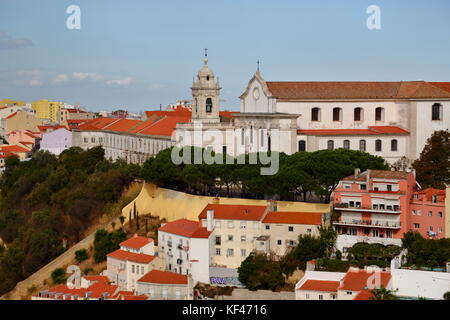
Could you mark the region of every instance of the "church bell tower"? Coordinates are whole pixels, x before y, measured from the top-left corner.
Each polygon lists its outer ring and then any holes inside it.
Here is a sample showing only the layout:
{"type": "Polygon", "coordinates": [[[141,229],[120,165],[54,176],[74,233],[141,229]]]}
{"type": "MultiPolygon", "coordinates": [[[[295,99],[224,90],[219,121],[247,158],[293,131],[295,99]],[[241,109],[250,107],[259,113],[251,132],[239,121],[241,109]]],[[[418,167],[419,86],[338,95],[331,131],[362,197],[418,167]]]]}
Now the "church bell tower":
{"type": "Polygon", "coordinates": [[[215,80],[214,72],[208,67],[207,49],[205,49],[204,65],[197,74],[197,80],[193,84],[191,89],[192,91],[192,121],[199,121],[203,123],[216,123],[220,122],[219,111],[220,91],[221,89],[219,85],[215,80]]]}

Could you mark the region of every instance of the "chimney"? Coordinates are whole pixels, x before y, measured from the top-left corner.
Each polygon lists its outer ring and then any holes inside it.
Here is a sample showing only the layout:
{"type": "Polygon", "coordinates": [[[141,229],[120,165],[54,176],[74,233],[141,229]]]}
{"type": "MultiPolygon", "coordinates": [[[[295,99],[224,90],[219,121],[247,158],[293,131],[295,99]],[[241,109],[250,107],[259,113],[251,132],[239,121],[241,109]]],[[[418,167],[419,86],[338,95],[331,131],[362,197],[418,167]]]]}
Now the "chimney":
{"type": "Polygon", "coordinates": [[[358,178],[358,177],[360,173],[360,169],[359,168],[355,168],[354,173],[354,177],[357,178],[358,178]]]}
{"type": "Polygon", "coordinates": [[[208,231],[212,231],[214,227],[214,210],[207,210],[207,229],[208,231]]]}

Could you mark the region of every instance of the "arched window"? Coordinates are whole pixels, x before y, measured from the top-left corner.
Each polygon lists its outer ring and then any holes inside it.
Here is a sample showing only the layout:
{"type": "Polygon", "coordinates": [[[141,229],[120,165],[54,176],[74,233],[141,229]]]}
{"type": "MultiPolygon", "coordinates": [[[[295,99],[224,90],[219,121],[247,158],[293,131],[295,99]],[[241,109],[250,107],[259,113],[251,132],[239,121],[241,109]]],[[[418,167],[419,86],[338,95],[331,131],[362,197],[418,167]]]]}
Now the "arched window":
{"type": "Polygon", "coordinates": [[[378,140],[375,141],[375,151],[380,152],[382,151],[382,141],[378,139],[378,140]]]}
{"type": "Polygon", "coordinates": [[[327,144],[327,148],[330,150],[333,150],[334,148],[334,141],[332,140],[328,140],[327,144]]]}
{"type": "Polygon", "coordinates": [[[311,121],[320,121],[320,108],[312,108],[311,115],[311,121]]]}
{"type": "Polygon", "coordinates": [[[354,109],[354,121],[362,121],[362,119],[363,113],[362,108],[358,107],[354,109]]]}
{"type": "Polygon", "coordinates": [[[397,151],[398,149],[398,141],[396,139],[392,139],[394,140],[391,140],[391,151],[397,151]]]}
{"type": "Polygon", "coordinates": [[[378,121],[384,121],[384,109],[380,107],[377,107],[375,110],[375,120],[378,121]]]}
{"type": "Polygon", "coordinates": [[[366,150],[366,140],[360,140],[359,145],[359,149],[361,152],[365,152],[366,150]]]}
{"type": "Polygon", "coordinates": [[[349,148],[350,150],[350,141],[348,140],[344,140],[343,144],[343,148],[348,150],[349,148]]]}
{"type": "Polygon", "coordinates": [[[432,120],[441,120],[442,109],[442,105],[438,103],[434,103],[432,107],[432,120]]]}
{"type": "Polygon", "coordinates": [[[343,120],[341,118],[341,108],[333,108],[333,121],[339,121],[343,120]]]}
{"type": "Polygon", "coordinates": [[[207,113],[211,113],[212,111],[212,109],[213,105],[212,100],[211,98],[207,98],[206,101],[206,111],[207,113]]]}
{"type": "Polygon", "coordinates": [[[304,140],[299,140],[298,144],[299,152],[303,152],[306,151],[306,141],[304,140]]]}

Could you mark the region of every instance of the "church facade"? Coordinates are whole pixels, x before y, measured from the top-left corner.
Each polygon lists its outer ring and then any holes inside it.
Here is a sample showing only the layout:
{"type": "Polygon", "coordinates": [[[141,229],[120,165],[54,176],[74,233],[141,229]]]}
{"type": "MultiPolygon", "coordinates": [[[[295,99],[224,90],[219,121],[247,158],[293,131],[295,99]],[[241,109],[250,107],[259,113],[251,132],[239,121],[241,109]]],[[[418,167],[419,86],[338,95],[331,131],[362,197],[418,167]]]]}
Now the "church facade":
{"type": "Polygon", "coordinates": [[[258,70],[250,80],[246,89],[240,97],[240,112],[225,121],[219,117],[220,86],[215,79],[206,59],[192,87],[192,122],[176,125],[175,138],[179,145],[193,145],[211,149],[217,152],[236,156],[243,153],[279,151],[291,154],[295,152],[342,148],[362,151],[382,157],[388,162],[392,164],[403,157],[413,160],[418,158],[427,140],[435,131],[450,129],[450,82],[407,81],[397,82],[278,82],[266,81],[258,70]]]}

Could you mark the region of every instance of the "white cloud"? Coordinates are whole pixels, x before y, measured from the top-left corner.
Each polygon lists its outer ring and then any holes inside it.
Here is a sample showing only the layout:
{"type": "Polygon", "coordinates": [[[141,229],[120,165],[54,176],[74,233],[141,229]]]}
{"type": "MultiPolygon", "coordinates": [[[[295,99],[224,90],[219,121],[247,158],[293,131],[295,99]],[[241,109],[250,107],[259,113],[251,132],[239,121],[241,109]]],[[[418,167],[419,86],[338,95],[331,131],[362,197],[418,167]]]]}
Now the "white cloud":
{"type": "Polygon", "coordinates": [[[118,86],[125,86],[130,85],[133,81],[134,80],[130,77],[126,77],[122,79],[119,79],[109,80],[105,82],[109,85],[118,86]]]}
{"type": "Polygon", "coordinates": [[[97,81],[103,79],[103,76],[99,74],[95,73],[76,72],[75,71],[72,75],[75,79],[80,80],[90,80],[97,81]]]}
{"type": "Polygon", "coordinates": [[[66,74],[60,74],[56,76],[53,81],[54,84],[59,84],[65,82],[69,80],[69,76],[66,74]]]}
{"type": "Polygon", "coordinates": [[[29,85],[33,87],[38,86],[43,86],[44,82],[39,79],[32,79],[31,81],[30,79],[29,85]]]}

